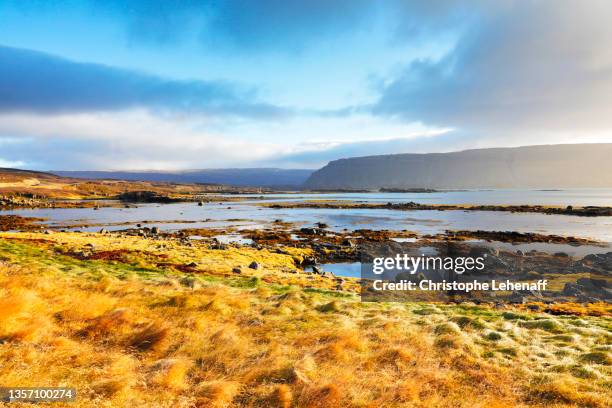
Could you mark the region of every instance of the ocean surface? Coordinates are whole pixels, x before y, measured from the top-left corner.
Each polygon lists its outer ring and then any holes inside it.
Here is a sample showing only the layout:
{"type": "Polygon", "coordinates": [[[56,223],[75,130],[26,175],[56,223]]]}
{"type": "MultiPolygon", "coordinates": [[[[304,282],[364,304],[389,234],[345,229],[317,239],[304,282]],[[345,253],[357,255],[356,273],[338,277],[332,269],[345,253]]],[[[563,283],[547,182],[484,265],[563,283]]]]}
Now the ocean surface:
{"type": "Polygon", "coordinates": [[[433,234],[451,230],[477,230],[529,232],[589,238],[605,242],[612,242],[612,217],[586,217],[529,213],[517,213],[478,211],[444,211],[428,210],[404,211],[381,209],[276,209],[260,206],[259,203],[317,200],[349,200],[359,202],[410,202],[437,204],[507,204],[595,206],[612,206],[612,189],[585,189],[581,190],[496,190],[458,191],[427,193],[371,193],[283,194],[259,195],[243,195],[248,199],[238,202],[207,203],[202,206],[192,203],[154,204],[141,204],[134,208],[111,207],[98,209],[28,209],[4,211],[0,213],[45,218],[48,225],[87,231],[96,231],[103,227],[112,230],[135,228],[137,223],[143,226],[156,226],[163,230],[175,230],[185,228],[235,227],[239,229],[263,228],[278,220],[297,223],[302,226],[310,226],[320,222],[327,224],[333,230],[380,229],[413,231],[420,234],[433,234]],[[95,224],[89,227],[81,228],[79,224],[95,224]]]}
{"type": "MultiPolygon", "coordinates": [[[[518,189],[492,190],[468,190],[425,193],[330,193],[308,194],[299,193],[291,194],[266,194],[266,198],[271,200],[286,201],[321,200],[348,200],[362,202],[389,202],[398,203],[411,201],[424,204],[471,204],[494,205],[548,205],[565,206],[569,205],[576,206],[612,206],[612,188],[610,189],[582,189],[560,190],[522,190],[518,189]]],[[[249,197],[260,197],[256,194],[242,196],[249,197]]]]}

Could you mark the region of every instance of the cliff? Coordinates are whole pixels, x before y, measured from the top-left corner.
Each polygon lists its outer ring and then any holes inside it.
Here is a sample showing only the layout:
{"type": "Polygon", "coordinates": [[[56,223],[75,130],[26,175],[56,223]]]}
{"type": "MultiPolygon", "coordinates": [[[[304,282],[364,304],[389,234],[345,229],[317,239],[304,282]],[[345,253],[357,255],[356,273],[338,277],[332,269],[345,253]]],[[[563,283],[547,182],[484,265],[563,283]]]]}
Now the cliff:
{"type": "Polygon", "coordinates": [[[303,186],[309,189],[378,189],[383,188],[416,189],[529,188],[583,188],[612,187],[612,143],[606,144],[575,144],[530,146],[514,148],[497,148],[469,150],[447,153],[383,155],[334,160],[311,175],[303,186]]]}

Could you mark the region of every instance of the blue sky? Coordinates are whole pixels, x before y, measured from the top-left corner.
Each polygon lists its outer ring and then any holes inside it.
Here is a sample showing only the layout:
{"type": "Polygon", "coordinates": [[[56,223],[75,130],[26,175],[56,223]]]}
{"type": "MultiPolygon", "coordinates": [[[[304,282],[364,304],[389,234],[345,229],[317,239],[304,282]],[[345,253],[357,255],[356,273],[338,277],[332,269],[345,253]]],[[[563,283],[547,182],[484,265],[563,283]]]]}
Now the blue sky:
{"type": "Polygon", "coordinates": [[[257,166],[315,168],[337,158],[362,155],[413,152],[439,152],[470,148],[570,142],[612,142],[612,116],[608,110],[612,97],[612,29],[606,20],[612,10],[610,2],[594,0],[585,5],[577,0],[547,1],[416,1],[314,0],[204,1],[1,0],[0,5],[0,165],[44,169],[172,169],[257,166]]]}

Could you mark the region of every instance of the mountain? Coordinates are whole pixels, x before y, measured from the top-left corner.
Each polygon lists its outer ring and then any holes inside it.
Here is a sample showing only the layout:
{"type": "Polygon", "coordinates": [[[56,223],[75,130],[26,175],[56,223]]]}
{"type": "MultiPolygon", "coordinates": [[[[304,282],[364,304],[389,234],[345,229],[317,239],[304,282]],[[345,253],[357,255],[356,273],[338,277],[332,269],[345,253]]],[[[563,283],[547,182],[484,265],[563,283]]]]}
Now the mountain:
{"type": "Polygon", "coordinates": [[[241,168],[239,169],[209,169],[168,172],[154,171],[141,171],[137,172],[127,171],[55,171],[51,173],[67,177],[91,179],[116,179],[136,181],[147,181],[181,183],[220,184],[238,186],[250,186],[280,188],[299,188],[314,170],[294,169],[262,168],[241,168]]]}
{"type": "Polygon", "coordinates": [[[309,189],[375,189],[384,188],[407,189],[418,189],[527,188],[563,188],[612,187],[612,144],[566,144],[564,145],[546,145],[511,148],[494,148],[469,150],[447,153],[411,154],[400,154],[362,157],[342,159],[333,161],[311,175],[303,186],[309,189]]]}

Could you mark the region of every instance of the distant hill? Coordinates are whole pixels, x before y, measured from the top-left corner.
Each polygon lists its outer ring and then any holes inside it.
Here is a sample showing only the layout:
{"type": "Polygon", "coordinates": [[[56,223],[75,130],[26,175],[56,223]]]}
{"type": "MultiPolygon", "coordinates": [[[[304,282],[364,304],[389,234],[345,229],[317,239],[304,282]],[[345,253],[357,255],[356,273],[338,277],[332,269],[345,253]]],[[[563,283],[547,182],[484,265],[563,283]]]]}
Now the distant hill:
{"type": "Polygon", "coordinates": [[[303,186],[309,189],[375,189],[384,188],[407,189],[423,188],[434,189],[511,188],[581,188],[612,187],[612,144],[568,144],[564,145],[547,145],[512,148],[501,148],[479,149],[448,153],[382,155],[335,160],[311,175],[303,186]]]}
{"type": "Polygon", "coordinates": [[[54,174],[36,171],[10,168],[0,168],[0,183],[14,182],[21,181],[25,179],[59,179],[59,177],[54,174]]]}
{"type": "MultiPolygon", "coordinates": [[[[36,171],[7,168],[0,168],[0,207],[26,204],[30,205],[33,203],[23,200],[38,199],[85,199],[116,198],[128,193],[136,192],[142,195],[153,194],[158,196],[176,198],[190,198],[194,195],[205,193],[245,192],[258,193],[260,188],[244,187],[235,187],[219,184],[196,184],[171,182],[110,179],[94,179],[95,175],[91,174],[92,178],[80,179],[68,174],[66,176],[36,171]]],[[[43,202],[38,205],[45,205],[49,202],[43,202]]]]}
{"type": "Polygon", "coordinates": [[[91,179],[116,179],[136,181],[144,181],[186,183],[219,184],[238,186],[249,186],[279,188],[299,188],[311,174],[314,170],[265,168],[245,168],[243,169],[211,169],[180,171],[171,172],[151,171],[134,172],[130,171],[53,171],[54,174],[67,177],[91,179]]]}

